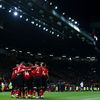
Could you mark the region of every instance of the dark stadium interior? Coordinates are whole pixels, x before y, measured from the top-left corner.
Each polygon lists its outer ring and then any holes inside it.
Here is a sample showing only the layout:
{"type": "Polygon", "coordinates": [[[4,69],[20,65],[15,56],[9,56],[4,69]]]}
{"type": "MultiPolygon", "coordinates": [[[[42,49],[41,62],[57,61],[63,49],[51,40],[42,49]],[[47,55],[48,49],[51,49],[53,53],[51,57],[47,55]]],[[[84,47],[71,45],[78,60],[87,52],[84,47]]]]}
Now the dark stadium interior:
{"type": "Polygon", "coordinates": [[[73,34],[68,37],[64,39],[58,37],[50,34],[49,33],[42,30],[37,27],[33,27],[31,23],[18,18],[10,14],[5,10],[5,11],[0,9],[0,69],[1,73],[3,71],[7,74],[6,72],[9,71],[10,74],[10,72],[13,66],[17,63],[22,60],[27,61],[25,62],[30,61],[34,62],[36,60],[42,61],[42,60],[46,62],[48,66],[51,78],[51,81],[54,77],[54,80],[59,79],[66,80],[73,83],[77,81],[89,81],[100,82],[100,61],[99,63],[100,57],[100,18],[99,11],[100,5],[97,0],[92,1],[90,0],[49,0],[59,7],[58,11],[63,12],[64,12],[69,16],[75,19],[80,23],[80,27],[81,27],[92,35],[92,33],[95,29],[96,36],[98,37],[98,41],[96,41],[96,45],[93,45],[81,40],[81,39],[73,35],[73,34]],[[14,48],[17,51],[24,51],[21,54],[17,52],[13,51],[14,48]],[[32,52],[33,56],[30,56],[25,52],[32,52]],[[95,23],[99,23],[99,25],[95,25],[95,23]],[[8,47],[10,49],[4,49],[8,47]],[[51,56],[49,55],[52,54],[51,56]],[[89,58],[92,57],[94,58],[89,58]]]}

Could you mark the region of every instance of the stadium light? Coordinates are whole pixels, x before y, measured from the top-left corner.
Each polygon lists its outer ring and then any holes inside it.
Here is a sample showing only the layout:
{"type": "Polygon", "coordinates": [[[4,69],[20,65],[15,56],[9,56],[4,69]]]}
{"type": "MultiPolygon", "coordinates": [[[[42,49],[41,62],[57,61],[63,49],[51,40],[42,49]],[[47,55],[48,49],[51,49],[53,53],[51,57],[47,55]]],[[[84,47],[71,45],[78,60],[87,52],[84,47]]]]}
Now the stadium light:
{"type": "Polygon", "coordinates": [[[30,22],[33,24],[36,22],[32,21],[30,22]]]}
{"type": "Polygon", "coordinates": [[[97,42],[98,41],[98,37],[95,35],[94,34],[94,38],[97,42]]]}
{"type": "Polygon", "coordinates": [[[0,8],[2,8],[2,4],[0,4],[0,8]]]}
{"type": "Polygon", "coordinates": [[[39,25],[39,29],[41,26],[42,25],[39,25]]]}
{"type": "Polygon", "coordinates": [[[20,15],[20,19],[21,18],[24,16],[20,15]]]}
{"type": "Polygon", "coordinates": [[[48,56],[52,57],[55,55],[51,54],[48,56]]]}
{"type": "Polygon", "coordinates": [[[30,54],[30,56],[33,56],[33,54],[30,54]]]}
{"type": "Polygon", "coordinates": [[[45,30],[48,31],[48,29],[45,30]]]}
{"type": "Polygon", "coordinates": [[[13,16],[18,16],[18,12],[16,11],[12,13],[15,15],[13,16]]]}
{"type": "Polygon", "coordinates": [[[16,7],[15,7],[14,6],[15,10],[19,9],[16,7]]]}
{"type": "Polygon", "coordinates": [[[27,21],[30,19],[26,18],[26,22],[27,21]]]}
{"type": "Polygon", "coordinates": [[[55,5],[55,9],[58,9],[57,5],[56,7],[55,5]]]}
{"type": "Polygon", "coordinates": [[[53,5],[52,1],[51,3],[50,1],[50,5],[53,5]]]}
{"type": "Polygon", "coordinates": [[[64,12],[61,14],[65,15],[67,13],[64,12]]]}
{"type": "Polygon", "coordinates": [[[8,50],[10,48],[7,47],[4,49],[8,50]]]}
{"type": "Polygon", "coordinates": [[[46,30],[46,27],[44,27],[43,30],[46,30]]]}
{"type": "Polygon", "coordinates": [[[71,20],[71,17],[69,17],[69,20],[71,20]]]}
{"type": "Polygon", "coordinates": [[[30,52],[27,52],[27,54],[30,54],[30,52]]]}
{"type": "Polygon", "coordinates": [[[66,58],[66,55],[61,56],[64,58],[66,58]]]}
{"type": "Polygon", "coordinates": [[[10,8],[9,13],[11,13],[11,9],[10,8]]]}
{"type": "Polygon", "coordinates": [[[75,24],[77,24],[77,21],[75,21],[75,24]]]}
{"type": "Polygon", "coordinates": [[[51,33],[54,34],[54,32],[51,33]]]}
{"type": "Polygon", "coordinates": [[[59,37],[59,34],[56,36],[59,37]]]}
{"type": "Polygon", "coordinates": [[[74,22],[74,19],[73,19],[70,21],[74,22]]]}
{"type": "Polygon", "coordinates": [[[10,50],[13,51],[17,51],[14,49],[10,50]]]}
{"type": "Polygon", "coordinates": [[[19,51],[19,53],[22,53],[22,51],[19,51]]]}
{"type": "Polygon", "coordinates": [[[67,59],[71,61],[73,59],[70,57],[67,59]]]}
{"type": "Polygon", "coordinates": [[[38,23],[36,23],[36,26],[38,26],[38,23]]]}
{"type": "Polygon", "coordinates": [[[37,53],[37,55],[41,56],[42,54],[41,53],[37,53]]]}

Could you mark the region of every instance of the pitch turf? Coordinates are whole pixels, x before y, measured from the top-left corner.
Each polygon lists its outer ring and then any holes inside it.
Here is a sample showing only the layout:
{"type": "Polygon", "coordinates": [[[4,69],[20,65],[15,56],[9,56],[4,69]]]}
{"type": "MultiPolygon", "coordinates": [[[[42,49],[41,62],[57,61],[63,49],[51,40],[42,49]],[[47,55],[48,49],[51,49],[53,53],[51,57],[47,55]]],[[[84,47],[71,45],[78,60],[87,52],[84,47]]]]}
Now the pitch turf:
{"type": "MultiPolygon", "coordinates": [[[[44,100],[100,100],[100,92],[47,92],[46,91],[44,100]]],[[[39,100],[37,99],[20,99],[12,98],[10,97],[10,93],[8,92],[0,92],[0,100],[39,100]]]]}

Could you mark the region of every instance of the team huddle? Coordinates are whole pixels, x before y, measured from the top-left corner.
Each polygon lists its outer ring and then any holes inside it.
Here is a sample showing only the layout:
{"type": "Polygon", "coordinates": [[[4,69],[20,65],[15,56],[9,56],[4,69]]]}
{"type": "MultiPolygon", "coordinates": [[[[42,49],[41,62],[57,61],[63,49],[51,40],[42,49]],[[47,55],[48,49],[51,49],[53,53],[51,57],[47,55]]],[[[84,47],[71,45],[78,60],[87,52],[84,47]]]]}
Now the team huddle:
{"type": "Polygon", "coordinates": [[[26,66],[22,61],[21,63],[16,65],[17,66],[13,68],[12,77],[11,76],[13,88],[11,92],[11,95],[12,97],[21,98],[19,97],[24,98],[44,98],[44,93],[46,89],[47,85],[48,75],[48,68],[46,68],[46,64],[44,62],[38,63],[40,62],[35,62],[34,66],[32,63],[28,63],[26,66]]]}

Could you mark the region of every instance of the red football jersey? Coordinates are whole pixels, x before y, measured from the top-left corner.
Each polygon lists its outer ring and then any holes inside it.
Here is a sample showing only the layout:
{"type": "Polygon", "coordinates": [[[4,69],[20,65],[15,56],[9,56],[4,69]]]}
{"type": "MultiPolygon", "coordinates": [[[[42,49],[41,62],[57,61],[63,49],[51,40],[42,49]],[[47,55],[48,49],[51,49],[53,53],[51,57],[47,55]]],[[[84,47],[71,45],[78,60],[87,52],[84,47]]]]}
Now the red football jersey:
{"type": "Polygon", "coordinates": [[[19,65],[14,68],[12,69],[16,71],[15,73],[17,74],[21,74],[25,69],[26,67],[23,65],[19,65]]]}
{"type": "Polygon", "coordinates": [[[33,69],[31,71],[31,76],[35,77],[36,75],[36,71],[37,70],[33,69]]]}
{"type": "Polygon", "coordinates": [[[31,75],[29,71],[24,71],[23,75],[24,79],[28,79],[31,78],[31,75]]]}
{"type": "Polygon", "coordinates": [[[44,67],[42,67],[42,76],[46,78],[48,78],[48,69],[44,67]]]}
{"type": "Polygon", "coordinates": [[[40,76],[41,78],[42,74],[42,67],[41,66],[38,66],[34,67],[34,76],[40,76]]]}

